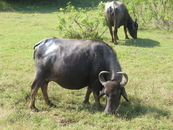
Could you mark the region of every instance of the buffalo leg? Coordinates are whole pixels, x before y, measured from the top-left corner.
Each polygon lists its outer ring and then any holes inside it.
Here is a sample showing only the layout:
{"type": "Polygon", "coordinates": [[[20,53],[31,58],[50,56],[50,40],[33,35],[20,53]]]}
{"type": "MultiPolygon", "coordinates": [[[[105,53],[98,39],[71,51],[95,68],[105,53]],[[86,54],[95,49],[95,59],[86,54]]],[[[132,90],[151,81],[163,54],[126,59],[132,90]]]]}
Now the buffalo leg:
{"type": "Polygon", "coordinates": [[[42,85],[43,81],[44,80],[39,80],[35,79],[31,86],[31,90],[30,99],[30,106],[29,104],[30,109],[37,111],[39,110],[35,107],[35,97],[38,90],[41,85],[42,85]]]}
{"type": "Polygon", "coordinates": [[[118,44],[116,40],[118,40],[119,39],[117,35],[118,31],[116,24],[116,22],[114,22],[114,44],[118,44]]]}
{"type": "Polygon", "coordinates": [[[127,34],[127,29],[125,25],[124,27],[125,39],[129,39],[129,38],[127,34]]]}
{"type": "Polygon", "coordinates": [[[87,87],[87,90],[84,101],[83,103],[88,104],[89,104],[89,97],[92,91],[93,90],[89,87],[87,87]]]}
{"type": "Polygon", "coordinates": [[[100,110],[101,110],[102,107],[100,103],[99,92],[100,91],[96,92],[93,91],[93,95],[95,100],[96,105],[99,111],[100,110]]]}
{"type": "Polygon", "coordinates": [[[45,81],[41,87],[41,88],[43,95],[44,98],[46,103],[47,104],[51,107],[56,107],[56,105],[52,103],[51,102],[48,97],[48,95],[47,90],[49,81],[45,81]]]}
{"type": "Polygon", "coordinates": [[[112,42],[114,42],[113,33],[112,28],[113,27],[109,25],[109,30],[112,38],[112,42]]]}

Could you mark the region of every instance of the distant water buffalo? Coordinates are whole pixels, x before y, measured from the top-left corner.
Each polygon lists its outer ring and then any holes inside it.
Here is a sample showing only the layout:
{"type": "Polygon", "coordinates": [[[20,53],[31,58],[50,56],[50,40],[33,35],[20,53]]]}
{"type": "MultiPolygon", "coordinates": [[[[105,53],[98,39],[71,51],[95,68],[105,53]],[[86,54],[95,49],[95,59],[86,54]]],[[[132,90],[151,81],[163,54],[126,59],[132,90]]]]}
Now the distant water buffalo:
{"type": "MultiPolygon", "coordinates": [[[[49,82],[53,81],[57,83],[61,86],[67,89],[80,89],[88,86],[85,98],[83,103],[89,103],[89,97],[92,91],[93,93],[96,104],[99,110],[101,108],[100,99],[101,96],[106,95],[107,97],[107,102],[105,110],[106,113],[114,113],[118,107],[120,100],[121,94],[125,99],[125,100],[129,102],[126,93],[124,86],[128,83],[128,77],[126,73],[122,72],[120,65],[117,59],[116,53],[114,52],[112,48],[105,43],[101,41],[95,40],[80,40],[64,39],[60,39],[53,37],[52,38],[48,38],[41,41],[37,43],[34,47],[34,56],[36,67],[36,73],[35,78],[31,86],[30,104],[30,108],[37,111],[38,110],[35,106],[35,97],[37,92],[39,88],[41,88],[44,98],[46,102],[49,106],[56,106],[48,99],[47,87],[49,82]],[[122,75],[126,78],[122,81],[122,75]]],[[[67,95],[64,93],[64,98],[67,95]]]]}
{"type": "Polygon", "coordinates": [[[116,39],[117,40],[119,39],[117,34],[118,30],[119,27],[123,25],[124,25],[124,27],[125,39],[129,39],[129,37],[128,37],[126,28],[128,28],[128,30],[130,34],[132,37],[132,38],[136,39],[137,37],[137,32],[138,28],[137,19],[135,19],[135,23],[130,16],[126,7],[124,3],[120,1],[111,1],[113,2],[109,2],[105,4],[105,12],[104,10],[106,20],[107,22],[107,24],[109,28],[112,39],[112,41],[114,44],[118,44],[117,43],[116,39]],[[112,31],[112,26],[114,27],[114,31],[112,31]]]}

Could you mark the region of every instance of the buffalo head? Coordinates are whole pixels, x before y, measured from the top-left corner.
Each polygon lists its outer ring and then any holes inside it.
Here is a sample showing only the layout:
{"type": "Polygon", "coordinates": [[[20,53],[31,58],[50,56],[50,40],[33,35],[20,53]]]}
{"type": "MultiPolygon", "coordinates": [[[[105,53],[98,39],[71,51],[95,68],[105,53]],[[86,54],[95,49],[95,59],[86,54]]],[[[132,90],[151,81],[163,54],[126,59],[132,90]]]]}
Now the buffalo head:
{"type": "Polygon", "coordinates": [[[133,39],[137,39],[137,33],[138,27],[137,20],[136,18],[134,23],[133,21],[130,26],[128,28],[129,33],[132,37],[133,39]]]}
{"type": "Polygon", "coordinates": [[[121,94],[124,97],[127,102],[129,102],[124,86],[126,85],[128,81],[128,77],[126,73],[122,72],[117,72],[118,74],[122,74],[125,78],[125,80],[121,82],[115,79],[115,80],[106,81],[104,77],[104,74],[109,73],[108,71],[101,71],[99,74],[99,78],[100,82],[104,87],[99,97],[99,98],[103,96],[104,95],[108,96],[107,97],[107,101],[105,111],[107,113],[113,113],[113,114],[115,113],[117,108],[118,108],[120,101],[121,94]]]}

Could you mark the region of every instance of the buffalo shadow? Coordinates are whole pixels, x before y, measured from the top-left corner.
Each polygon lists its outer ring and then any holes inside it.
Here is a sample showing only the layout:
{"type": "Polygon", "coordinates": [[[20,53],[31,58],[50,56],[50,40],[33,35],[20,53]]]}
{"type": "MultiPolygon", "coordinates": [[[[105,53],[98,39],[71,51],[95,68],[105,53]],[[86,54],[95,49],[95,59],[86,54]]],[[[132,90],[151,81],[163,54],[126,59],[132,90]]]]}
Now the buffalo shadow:
{"type": "MultiPolygon", "coordinates": [[[[162,110],[156,107],[148,105],[143,105],[141,100],[137,98],[133,98],[131,97],[130,99],[131,103],[126,102],[123,98],[123,100],[121,100],[120,105],[118,109],[116,114],[115,115],[116,118],[121,118],[126,120],[130,120],[141,116],[144,115],[150,114],[156,119],[160,119],[161,117],[165,117],[169,118],[169,116],[171,113],[171,112],[166,110],[162,110]]],[[[76,109],[79,111],[87,111],[94,114],[95,112],[96,114],[99,110],[97,108],[95,104],[95,103],[93,104],[82,104],[76,109]]],[[[101,112],[103,113],[106,106],[106,97],[103,98],[101,102],[102,106],[102,109],[99,111],[101,112]]],[[[77,108],[70,106],[72,107],[68,107],[67,109],[75,109],[77,108]]]]}
{"type": "Polygon", "coordinates": [[[160,43],[157,41],[150,39],[145,39],[140,38],[136,39],[126,39],[125,42],[121,43],[121,41],[119,41],[120,45],[132,46],[139,47],[154,48],[152,47],[160,46],[160,43]]]}
{"type": "MultiPolygon", "coordinates": [[[[118,107],[117,112],[114,116],[117,118],[121,118],[127,120],[129,120],[149,114],[153,116],[152,117],[156,119],[161,119],[159,118],[165,117],[170,118],[171,112],[167,110],[162,110],[157,107],[149,105],[143,105],[143,100],[140,99],[135,97],[129,97],[129,99],[131,103],[127,102],[123,99],[121,99],[119,109],[118,107]]],[[[91,103],[87,104],[82,103],[82,99],[80,103],[76,101],[72,101],[67,103],[69,104],[65,106],[63,105],[58,105],[58,102],[60,102],[60,99],[57,97],[52,97],[53,102],[57,105],[54,109],[58,109],[62,108],[68,111],[72,111],[73,110],[80,112],[81,111],[86,111],[93,114],[96,113],[101,112],[99,113],[104,113],[104,110],[106,106],[106,96],[104,96],[101,100],[102,109],[100,110],[97,109],[96,105],[94,100],[92,99],[91,103]],[[79,107],[76,107],[77,106],[79,107]]],[[[46,106],[48,107],[44,106],[46,107],[41,108],[40,111],[50,111],[50,107],[46,106]]],[[[29,96],[27,96],[27,97],[29,101],[29,96]]]]}
{"type": "Polygon", "coordinates": [[[160,110],[159,108],[152,106],[146,105],[142,105],[142,101],[140,99],[136,98],[134,98],[131,104],[127,103],[128,102],[123,102],[121,103],[117,113],[115,116],[118,117],[116,116],[123,118],[127,120],[130,120],[134,118],[139,117],[143,115],[150,114],[156,119],[160,119],[161,117],[165,117],[169,118],[169,116],[171,113],[170,111],[164,110],[160,110]]]}

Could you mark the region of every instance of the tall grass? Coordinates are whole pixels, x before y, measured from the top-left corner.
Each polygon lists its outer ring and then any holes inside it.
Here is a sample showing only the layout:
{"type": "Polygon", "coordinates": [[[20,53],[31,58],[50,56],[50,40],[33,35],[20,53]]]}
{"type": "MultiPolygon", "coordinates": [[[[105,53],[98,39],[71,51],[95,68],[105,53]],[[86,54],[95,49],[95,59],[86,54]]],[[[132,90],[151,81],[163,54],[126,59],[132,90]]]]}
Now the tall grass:
{"type": "MultiPolygon", "coordinates": [[[[59,15],[62,14],[55,10],[48,13],[46,13],[45,9],[40,8],[39,10],[14,12],[1,12],[0,15],[0,92],[0,128],[3,130],[19,130],[17,129],[35,130],[40,129],[45,130],[49,129],[76,130],[89,130],[87,129],[96,130],[100,129],[103,130],[108,129],[112,130],[117,129],[124,130],[128,129],[137,130],[149,129],[158,130],[166,129],[171,130],[173,126],[172,121],[173,123],[173,81],[172,77],[173,69],[172,65],[173,57],[172,50],[173,46],[172,41],[173,37],[171,33],[165,31],[149,29],[145,30],[139,29],[138,39],[134,40],[133,39],[125,40],[123,30],[121,27],[118,32],[119,38],[119,45],[113,45],[110,41],[110,35],[108,30],[105,32],[103,40],[109,44],[112,48],[116,50],[118,57],[124,72],[128,74],[129,78],[129,82],[126,87],[126,91],[132,104],[128,104],[122,99],[119,109],[116,115],[108,115],[103,112],[97,111],[93,96],[90,97],[90,105],[82,104],[86,89],[76,90],[68,90],[61,87],[54,83],[50,83],[48,92],[51,100],[57,105],[57,108],[49,108],[44,102],[41,91],[38,92],[36,99],[36,106],[41,110],[38,113],[30,111],[29,106],[30,86],[34,77],[34,61],[32,57],[34,44],[44,38],[55,36],[60,38],[64,35],[62,30],[59,34],[56,29],[56,23],[59,15]]],[[[100,100],[104,108],[105,106],[105,96],[100,100]]],[[[53,10],[49,6],[46,10],[53,10]]],[[[97,10],[92,12],[97,14],[97,10]]]]}

